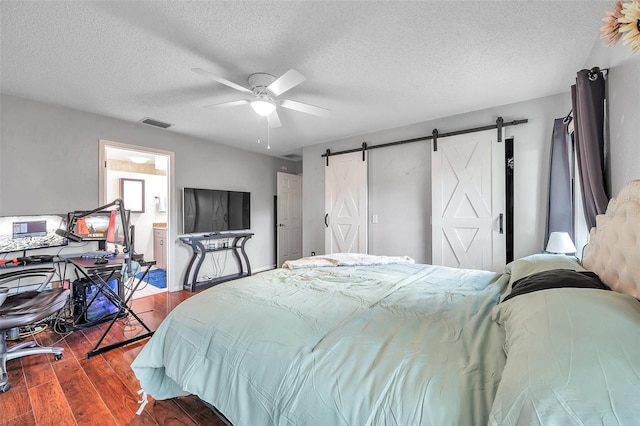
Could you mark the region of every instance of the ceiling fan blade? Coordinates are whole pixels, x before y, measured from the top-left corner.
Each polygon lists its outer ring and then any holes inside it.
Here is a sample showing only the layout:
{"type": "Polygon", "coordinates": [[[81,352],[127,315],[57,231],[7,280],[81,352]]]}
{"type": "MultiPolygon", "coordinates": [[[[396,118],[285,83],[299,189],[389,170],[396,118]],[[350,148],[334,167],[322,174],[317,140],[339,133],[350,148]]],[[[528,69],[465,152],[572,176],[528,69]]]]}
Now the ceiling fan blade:
{"type": "Polygon", "coordinates": [[[281,127],[281,122],[277,113],[278,112],[274,110],[272,113],[267,116],[268,124],[270,128],[274,128],[281,127]]]}
{"type": "Polygon", "coordinates": [[[314,115],[321,116],[325,117],[330,115],[330,111],[327,109],[303,103],[291,100],[285,100],[287,99],[281,101],[280,105],[285,108],[291,109],[302,112],[314,115]]]}
{"type": "Polygon", "coordinates": [[[236,100],[238,101],[234,101],[217,104],[210,105],[204,106],[204,108],[211,109],[236,106],[247,104],[250,102],[247,100],[236,100]]]}
{"type": "Polygon", "coordinates": [[[274,96],[278,96],[305,81],[306,79],[304,76],[294,69],[291,69],[285,73],[268,86],[267,88],[274,96]]]}
{"type": "Polygon", "coordinates": [[[191,70],[196,73],[206,77],[211,78],[216,81],[227,86],[239,91],[246,93],[253,93],[251,90],[232,82],[221,77],[215,75],[203,69],[199,68],[192,68],[191,70]]]}

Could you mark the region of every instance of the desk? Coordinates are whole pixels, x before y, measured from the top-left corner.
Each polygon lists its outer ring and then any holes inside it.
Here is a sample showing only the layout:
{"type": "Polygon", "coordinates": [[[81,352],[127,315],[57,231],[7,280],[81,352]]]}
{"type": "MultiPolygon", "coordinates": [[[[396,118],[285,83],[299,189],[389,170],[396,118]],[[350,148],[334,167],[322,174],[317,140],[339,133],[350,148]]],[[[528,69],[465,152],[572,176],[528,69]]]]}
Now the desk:
{"type": "Polygon", "coordinates": [[[251,275],[251,270],[250,263],[244,248],[247,241],[255,234],[244,232],[242,233],[227,233],[196,235],[187,235],[179,237],[182,242],[192,247],[193,253],[185,274],[183,287],[193,292],[200,288],[206,288],[223,282],[232,280],[251,275]],[[238,271],[237,273],[198,282],[198,274],[207,253],[215,252],[225,250],[231,250],[238,266],[238,271]],[[223,240],[232,240],[225,246],[218,244],[218,240],[223,240]],[[192,274],[192,268],[195,263],[195,268],[192,274]],[[213,240],[217,244],[210,244],[213,240]]]}
{"type": "MultiPolygon", "coordinates": [[[[108,259],[108,263],[102,264],[96,264],[94,259],[85,259],[78,257],[66,258],[65,260],[72,264],[80,274],[93,283],[97,288],[99,293],[102,293],[114,306],[118,307],[118,312],[114,314],[112,319],[93,349],[87,353],[87,358],[103,353],[108,351],[152,336],[154,332],[141,319],[128,305],[133,295],[151,268],[155,263],[155,261],[149,261],[137,260],[144,274],[139,278],[134,278],[134,285],[128,293],[125,291],[124,298],[122,297],[108,285],[108,281],[118,272],[122,270],[122,267],[125,262],[123,255],[119,255],[108,259]],[[147,332],[143,334],[100,348],[101,344],[117,319],[125,312],[131,314],[147,332]]],[[[86,309],[96,298],[97,294],[88,303],[86,309]]]]}

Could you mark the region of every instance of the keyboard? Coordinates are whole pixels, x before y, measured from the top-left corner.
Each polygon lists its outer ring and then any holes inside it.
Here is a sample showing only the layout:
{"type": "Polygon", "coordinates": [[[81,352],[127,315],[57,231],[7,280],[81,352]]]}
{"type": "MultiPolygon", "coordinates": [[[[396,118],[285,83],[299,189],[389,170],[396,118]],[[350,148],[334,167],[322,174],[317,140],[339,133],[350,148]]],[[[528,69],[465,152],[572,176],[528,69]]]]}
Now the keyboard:
{"type": "Polygon", "coordinates": [[[110,258],[115,257],[115,253],[111,251],[101,250],[97,250],[95,251],[87,252],[80,255],[81,259],[89,259],[110,258]]]}

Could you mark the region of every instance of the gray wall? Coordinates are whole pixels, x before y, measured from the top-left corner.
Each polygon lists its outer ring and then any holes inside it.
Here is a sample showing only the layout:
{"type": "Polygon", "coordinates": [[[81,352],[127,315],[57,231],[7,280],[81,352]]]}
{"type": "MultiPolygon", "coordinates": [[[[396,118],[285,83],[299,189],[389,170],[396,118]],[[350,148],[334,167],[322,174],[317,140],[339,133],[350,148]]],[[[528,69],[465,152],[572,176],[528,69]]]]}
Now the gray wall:
{"type": "MultiPolygon", "coordinates": [[[[0,99],[0,215],[32,214],[98,207],[98,140],[101,139],[176,152],[175,196],[178,201],[183,186],[215,187],[252,191],[252,224],[256,235],[246,246],[255,269],[273,265],[273,196],[275,192],[275,173],[285,167],[292,173],[300,173],[302,164],[246,152],[142,125],[3,95],[0,99]]],[[[364,140],[371,145],[427,135],[436,127],[442,132],[493,123],[498,115],[506,119],[529,118],[528,124],[507,128],[506,133],[515,137],[516,178],[515,222],[515,257],[538,252],[542,245],[550,137],[553,119],[564,116],[570,108],[569,93],[555,96],[502,106],[349,138],[305,148],[303,158],[304,235],[303,254],[324,252],[324,159],[319,156],[328,148],[335,150],[359,147],[364,140]]],[[[422,262],[431,262],[430,210],[430,156],[428,141],[369,151],[370,214],[379,215],[379,224],[370,224],[369,241],[370,254],[407,254],[422,262]]],[[[610,150],[607,175],[611,192],[615,194],[631,179],[640,178],[640,55],[629,55],[627,46],[603,47],[598,39],[584,67],[609,67],[610,150]]],[[[190,252],[182,244],[175,242],[177,280],[180,278],[190,252]]],[[[179,206],[175,205],[172,212],[175,224],[180,223],[179,206]]],[[[179,225],[169,239],[175,241],[179,225]]]]}
{"type": "MultiPolygon", "coordinates": [[[[507,121],[524,118],[529,120],[528,124],[506,127],[506,136],[514,136],[515,176],[515,213],[514,256],[519,257],[538,252],[542,249],[545,220],[550,143],[553,120],[566,115],[572,106],[568,93],[429,121],[305,148],[303,152],[303,187],[304,209],[303,250],[305,255],[324,252],[324,159],[320,156],[328,148],[334,151],[359,147],[365,141],[371,145],[430,135],[434,128],[444,132],[492,124],[500,115],[507,121]]],[[[369,253],[374,254],[413,256],[418,262],[431,262],[431,231],[430,227],[431,199],[430,181],[431,165],[429,141],[373,150],[369,152],[369,192],[370,202],[369,215],[378,214],[379,224],[369,224],[369,253]]]]}
{"type": "Polygon", "coordinates": [[[621,42],[612,47],[606,47],[599,41],[595,45],[584,67],[589,68],[597,66],[602,69],[609,68],[608,76],[609,122],[609,155],[607,163],[607,184],[610,196],[615,196],[629,180],[640,179],[640,53],[630,54],[630,46],[622,46],[621,42]]]}
{"type": "MultiPolygon", "coordinates": [[[[368,151],[369,213],[369,225],[368,241],[369,253],[389,255],[405,255],[411,249],[411,256],[417,259],[430,259],[430,248],[423,243],[430,235],[428,211],[421,208],[407,208],[408,205],[421,206],[425,201],[428,181],[425,176],[430,176],[429,150],[428,143],[415,143],[368,151]],[[373,214],[378,215],[378,224],[372,224],[370,219],[373,214]]],[[[334,151],[359,147],[365,141],[370,145],[411,138],[432,133],[423,125],[415,125],[347,139],[331,143],[312,146],[303,150],[303,255],[310,255],[312,250],[319,254],[324,253],[324,187],[325,159],[320,157],[328,148],[334,151]]]]}
{"type": "MultiPolygon", "coordinates": [[[[443,132],[493,123],[498,115],[506,119],[529,118],[528,124],[507,128],[507,135],[515,136],[515,217],[514,254],[516,258],[538,252],[542,249],[545,222],[550,142],[553,119],[565,116],[572,106],[568,90],[573,82],[567,82],[568,93],[424,122],[395,129],[358,136],[305,148],[303,159],[304,176],[303,183],[304,210],[303,249],[305,255],[324,252],[324,159],[319,156],[328,148],[334,151],[359,147],[365,141],[371,145],[427,135],[435,128],[443,132]]],[[[379,215],[379,224],[369,224],[369,252],[373,254],[410,255],[420,262],[431,262],[431,239],[429,219],[431,208],[430,177],[430,155],[427,141],[369,151],[369,179],[370,213],[379,215]]],[[[640,54],[629,54],[629,48],[620,43],[608,49],[597,39],[584,67],[609,68],[608,82],[609,144],[606,175],[609,192],[613,197],[629,180],[640,179],[640,54]]]]}
{"type": "Polygon", "coordinates": [[[255,235],[247,244],[246,249],[254,269],[268,268],[274,264],[273,197],[276,193],[276,172],[287,170],[294,174],[297,165],[290,161],[244,151],[136,123],[132,123],[6,95],[0,97],[1,116],[0,151],[0,215],[55,213],[63,213],[78,209],[93,209],[99,207],[99,139],[175,152],[175,187],[173,196],[178,202],[171,206],[173,228],[169,238],[175,245],[175,267],[170,277],[170,289],[179,288],[191,250],[176,239],[182,228],[180,210],[181,190],[184,186],[250,191],[252,199],[252,229],[255,235]]]}

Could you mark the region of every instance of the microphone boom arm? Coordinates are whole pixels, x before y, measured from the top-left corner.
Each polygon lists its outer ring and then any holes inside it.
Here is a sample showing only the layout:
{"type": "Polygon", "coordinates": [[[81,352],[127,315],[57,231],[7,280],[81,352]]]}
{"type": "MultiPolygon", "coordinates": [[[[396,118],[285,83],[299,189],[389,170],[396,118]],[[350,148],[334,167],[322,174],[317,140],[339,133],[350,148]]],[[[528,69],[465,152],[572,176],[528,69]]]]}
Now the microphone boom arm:
{"type": "MultiPolygon", "coordinates": [[[[72,219],[68,222],[67,231],[69,234],[74,235],[73,230],[78,219],[82,218],[106,209],[116,206],[120,215],[123,230],[124,240],[124,244],[123,253],[129,253],[131,246],[129,231],[129,224],[126,217],[126,213],[123,199],[118,198],[111,202],[90,211],[84,211],[80,214],[74,214],[72,219]]],[[[125,260],[128,264],[133,253],[132,253],[128,256],[125,255],[125,260]]]]}

